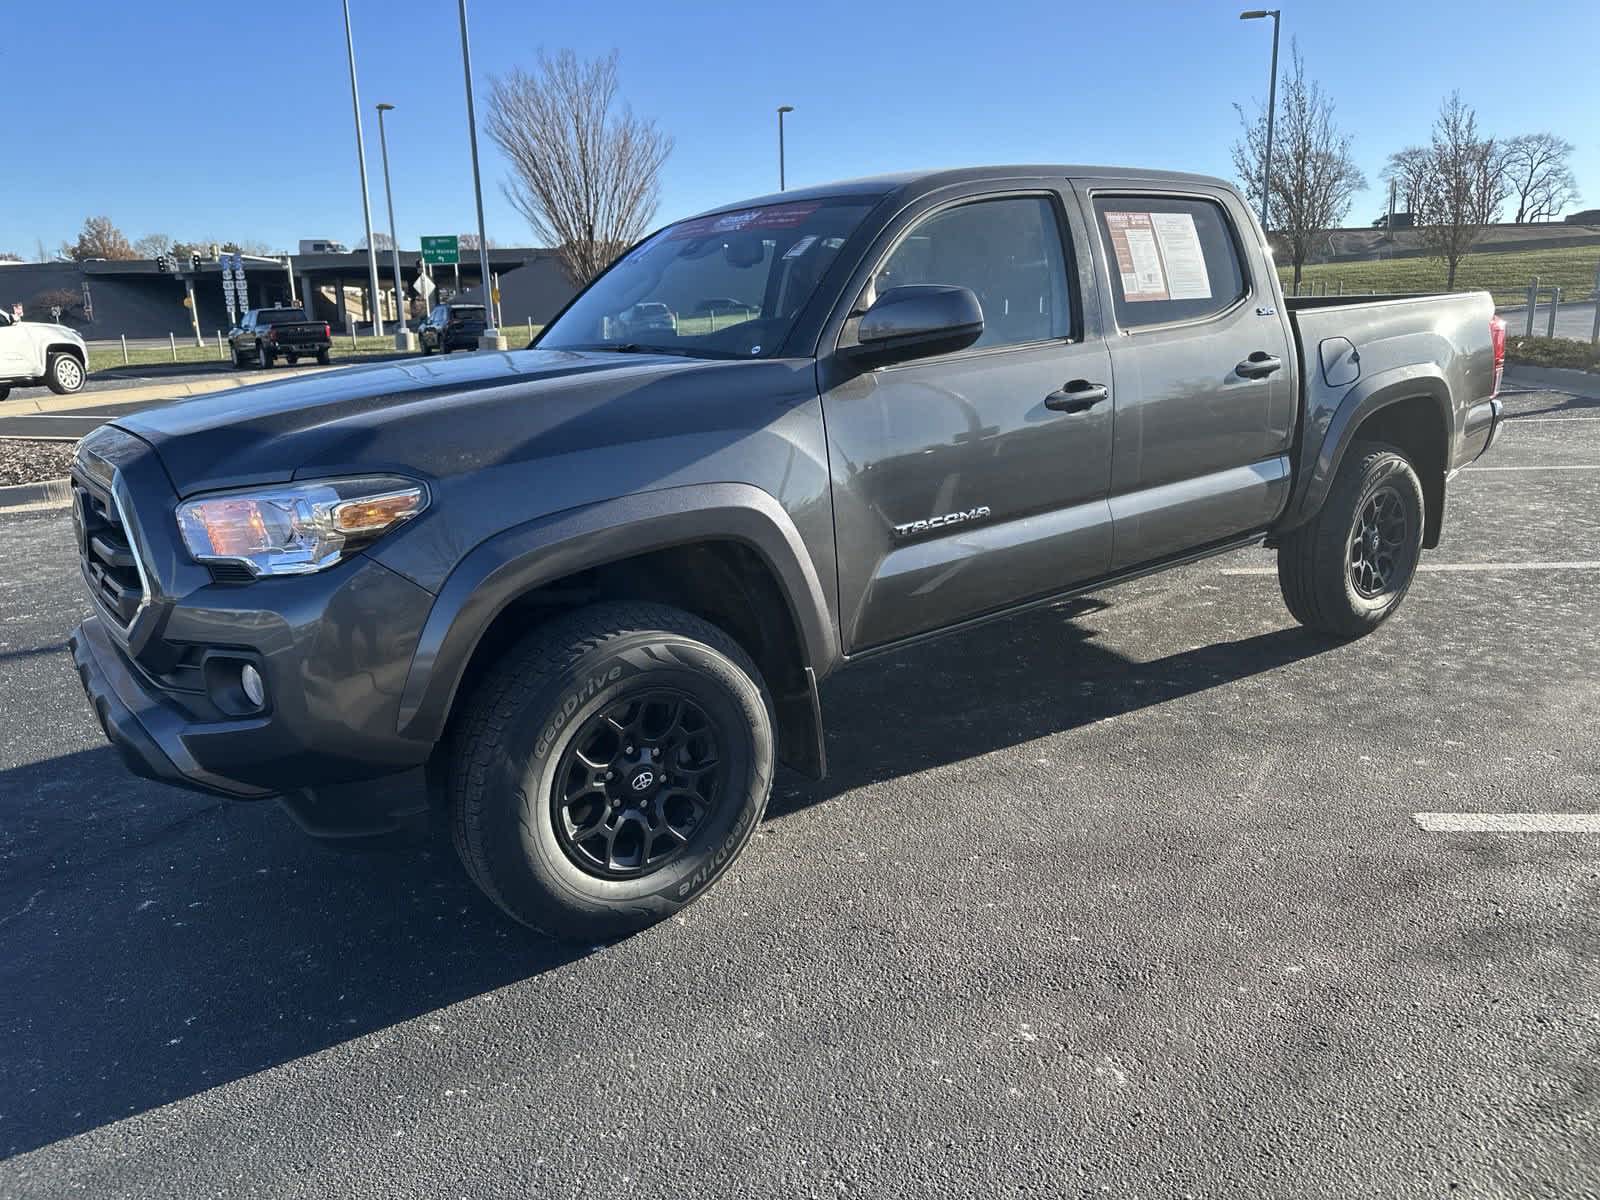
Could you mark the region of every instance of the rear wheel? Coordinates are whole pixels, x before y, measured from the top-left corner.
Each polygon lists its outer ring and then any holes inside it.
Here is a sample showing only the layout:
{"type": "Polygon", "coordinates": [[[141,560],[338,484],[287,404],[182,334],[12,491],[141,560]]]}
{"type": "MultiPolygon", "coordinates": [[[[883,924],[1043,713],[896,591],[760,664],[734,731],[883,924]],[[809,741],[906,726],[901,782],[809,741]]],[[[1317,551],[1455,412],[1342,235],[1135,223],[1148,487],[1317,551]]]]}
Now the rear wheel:
{"type": "Polygon", "coordinates": [[[454,724],[449,782],[454,840],[463,863],[482,890],[512,918],[561,939],[591,941],[621,936],[670,916],[692,901],[722,874],[748,843],[765,809],[773,774],[774,746],[770,705],[758,671],[743,650],[719,628],[664,604],[604,604],[576,612],[530,634],[478,683],[454,724]]]}
{"type": "Polygon", "coordinates": [[[317,350],[316,357],[316,361],[322,365],[328,365],[331,361],[331,350],[327,348],[317,350]]]}
{"type": "Polygon", "coordinates": [[[0,385],[0,402],[2,402],[9,396],[11,389],[9,385],[0,385]]]}
{"type": "Polygon", "coordinates": [[[1415,471],[1400,451],[1390,446],[1370,442],[1354,444],[1347,453],[1325,503],[1315,519],[1284,537],[1279,547],[1278,568],[1281,589],[1288,608],[1301,624],[1346,639],[1361,636],[1377,627],[1396,610],[1409,590],[1421,554],[1425,508],[1422,488],[1415,471]]]}
{"type": "Polygon", "coordinates": [[[83,387],[86,376],[83,364],[74,354],[58,350],[48,356],[46,371],[46,382],[51,390],[59,394],[69,394],[78,392],[83,387]]]}

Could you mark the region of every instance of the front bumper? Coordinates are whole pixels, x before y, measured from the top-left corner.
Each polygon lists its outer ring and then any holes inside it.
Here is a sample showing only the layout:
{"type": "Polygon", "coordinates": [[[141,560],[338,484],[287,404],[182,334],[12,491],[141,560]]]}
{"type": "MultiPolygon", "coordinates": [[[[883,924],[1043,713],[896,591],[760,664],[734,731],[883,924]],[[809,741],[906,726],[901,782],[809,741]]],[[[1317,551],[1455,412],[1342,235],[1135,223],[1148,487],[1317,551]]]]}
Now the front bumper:
{"type": "Polygon", "coordinates": [[[74,630],[68,641],[81,684],[104,733],[133,773],[148,779],[241,799],[258,799],[273,794],[270,789],[221,776],[201,766],[188,751],[182,736],[189,722],[176,706],[163,700],[156,689],[145,683],[113,643],[101,618],[92,616],[74,630]]]}

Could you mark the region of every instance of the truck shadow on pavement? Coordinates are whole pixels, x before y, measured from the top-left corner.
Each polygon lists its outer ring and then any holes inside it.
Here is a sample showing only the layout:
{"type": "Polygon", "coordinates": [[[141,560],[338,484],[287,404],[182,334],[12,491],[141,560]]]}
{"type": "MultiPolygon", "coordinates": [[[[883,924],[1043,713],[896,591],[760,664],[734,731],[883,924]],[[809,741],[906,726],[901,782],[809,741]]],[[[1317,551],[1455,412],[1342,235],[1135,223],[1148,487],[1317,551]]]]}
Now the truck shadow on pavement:
{"type": "Polygon", "coordinates": [[[1068,601],[845,668],[823,686],[830,777],[819,784],[784,775],[769,807],[769,817],[783,817],[855,788],[977,756],[1083,726],[1276,669],[1338,647],[1340,643],[1294,625],[1240,640],[1215,642],[1142,664],[1096,644],[1094,632],[1073,620],[1113,606],[1094,597],[1068,601]]]}
{"type": "MultiPolygon", "coordinates": [[[[502,918],[472,887],[444,840],[420,836],[348,853],[306,839],[273,803],[236,805],[131,778],[108,746],[0,772],[0,1040],[0,1158],[15,1155],[354,1039],[572,962],[586,952],[552,944],[502,918]]],[[[827,686],[833,777],[818,785],[784,775],[770,810],[779,819],[855,787],[1007,747],[1268,671],[1332,646],[1295,628],[1199,648],[1140,665],[1102,647],[1072,618],[1105,606],[1092,600],[1055,606],[851,668],[827,686]]]]}

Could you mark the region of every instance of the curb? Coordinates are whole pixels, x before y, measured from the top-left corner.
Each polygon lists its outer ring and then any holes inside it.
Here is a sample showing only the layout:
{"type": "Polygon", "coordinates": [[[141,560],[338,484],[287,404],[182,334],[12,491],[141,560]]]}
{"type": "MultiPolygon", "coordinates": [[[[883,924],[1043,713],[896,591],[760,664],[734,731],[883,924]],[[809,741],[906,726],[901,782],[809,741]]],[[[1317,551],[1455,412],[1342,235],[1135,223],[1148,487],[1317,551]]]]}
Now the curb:
{"type": "Polygon", "coordinates": [[[0,487],[0,512],[41,510],[68,507],[71,503],[70,479],[64,478],[40,482],[0,487]]]}
{"type": "Polygon", "coordinates": [[[278,369],[270,376],[226,376],[189,381],[175,380],[170,383],[142,385],[118,389],[107,389],[39,399],[0,400],[0,417],[24,416],[68,410],[76,411],[143,400],[181,399],[339,369],[354,364],[342,363],[323,367],[278,369]]]}
{"type": "Polygon", "coordinates": [[[1528,387],[1538,390],[1558,390],[1587,399],[1600,399],[1600,374],[1575,369],[1532,366],[1510,363],[1505,368],[1504,378],[1507,383],[1528,387]]]}

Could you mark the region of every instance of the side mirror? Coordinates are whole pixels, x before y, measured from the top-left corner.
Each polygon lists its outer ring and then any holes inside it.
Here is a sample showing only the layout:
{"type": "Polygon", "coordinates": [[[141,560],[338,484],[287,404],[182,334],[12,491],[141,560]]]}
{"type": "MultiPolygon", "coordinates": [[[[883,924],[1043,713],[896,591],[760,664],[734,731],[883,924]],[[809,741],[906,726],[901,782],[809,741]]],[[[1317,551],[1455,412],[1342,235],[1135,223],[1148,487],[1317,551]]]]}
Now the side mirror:
{"type": "Polygon", "coordinates": [[[852,358],[875,366],[957,351],[972,345],[984,332],[984,320],[981,304],[972,290],[961,286],[919,284],[896,287],[886,290],[860,319],[857,345],[842,351],[852,358]]]}

